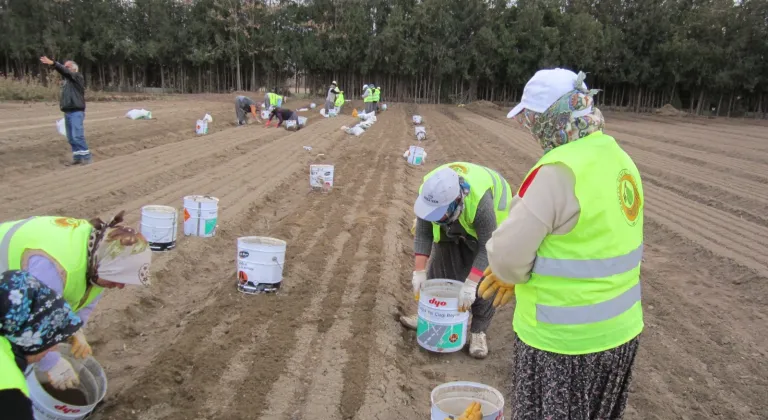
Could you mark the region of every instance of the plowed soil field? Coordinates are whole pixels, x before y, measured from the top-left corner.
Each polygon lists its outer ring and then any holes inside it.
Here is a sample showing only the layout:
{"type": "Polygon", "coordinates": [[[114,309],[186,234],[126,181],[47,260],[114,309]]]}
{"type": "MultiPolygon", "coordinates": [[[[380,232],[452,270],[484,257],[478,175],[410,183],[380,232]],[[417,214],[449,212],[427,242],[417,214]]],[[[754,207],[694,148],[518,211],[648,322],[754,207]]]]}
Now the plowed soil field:
{"type": "MultiPolygon", "coordinates": [[[[142,205],[159,204],[181,208],[184,195],[205,194],[220,198],[219,226],[215,238],[180,237],[176,249],[153,257],[153,285],[106,292],[85,331],[109,378],[109,395],[95,413],[95,419],[171,419],[400,420],[429,418],[429,393],[435,385],[452,380],[477,380],[502,390],[508,398],[512,352],[511,306],[498,311],[488,334],[491,355],[481,362],[462,352],[437,356],[420,349],[413,333],[405,332],[396,320],[399,313],[414,306],[410,291],[413,203],[422,175],[439,164],[462,160],[493,167],[515,187],[542,152],[531,136],[503,117],[506,111],[482,106],[465,108],[395,104],[361,137],[348,136],[338,127],[354,124],[348,108],[339,118],[325,119],[312,110],[307,128],[295,133],[254,124],[236,128],[232,96],[172,96],[157,102],[89,104],[85,124],[94,163],[86,167],[64,167],[70,156],[68,142],[55,131],[56,105],[0,105],[0,221],[35,215],[108,216],[126,209],[128,222],[137,226],[142,205]],[[251,235],[276,237],[288,242],[283,288],[275,295],[245,296],[236,290],[236,238],[251,235]],[[401,155],[415,140],[410,115],[425,116],[427,165],[409,168],[401,155]],[[329,194],[309,191],[308,166],[313,162],[335,164],[335,187],[329,194]],[[214,117],[208,136],[195,136],[193,124],[207,112],[214,117]],[[131,108],[148,108],[156,119],[132,121],[123,116],[131,108]]],[[[608,130],[635,159],[642,173],[647,199],[643,293],[645,322],[627,419],[768,419],[768,175],[768,128],[745,121],[724,121],[607,114],[608,130]]]]}

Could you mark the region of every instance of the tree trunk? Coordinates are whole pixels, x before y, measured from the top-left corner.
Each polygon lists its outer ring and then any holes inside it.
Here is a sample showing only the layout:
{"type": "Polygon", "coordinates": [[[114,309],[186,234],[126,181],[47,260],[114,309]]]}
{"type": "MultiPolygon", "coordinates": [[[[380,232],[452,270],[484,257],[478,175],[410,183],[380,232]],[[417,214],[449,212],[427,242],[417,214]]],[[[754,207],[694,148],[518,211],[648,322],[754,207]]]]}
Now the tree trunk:
{"type": "Polygon", "coordinates": [[[704,106],[705,93],[705,89],[700,90],[699,101],[697,108],[697,115],[702,115],[703,106],[704,106]]]}
{"type": "Polygon", "coordinates": [[[722,103],[723,98],[723,94],[721,93],[719,97],[716,113],[716,116],[719,117],[720,115],[720,111],[722,103]]]}
{"type": "Polygon", "coordinates": [[[256,70],[255,55],[252,55],[252,64],[251,85],[251,90],[254,91],[256,90],[256,70]]]}

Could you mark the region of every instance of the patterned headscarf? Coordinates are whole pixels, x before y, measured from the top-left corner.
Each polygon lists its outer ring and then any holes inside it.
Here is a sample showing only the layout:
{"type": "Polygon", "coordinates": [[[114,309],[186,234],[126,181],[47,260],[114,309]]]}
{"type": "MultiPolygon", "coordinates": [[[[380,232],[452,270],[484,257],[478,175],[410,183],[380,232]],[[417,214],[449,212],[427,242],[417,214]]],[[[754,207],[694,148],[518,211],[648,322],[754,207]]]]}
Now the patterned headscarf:
{"type": "Polygon", "coordinates": [[[88,250],[89,259],[87,279],[90,284],[96,285],[96,281],[100,278],[110,281],[125,284],[148,285],[150,281],[151,250],[147,241],[143,235],[132,228],[122,225],[124,212],[120,211],[108,224],[97,218],[89,221],[94,227],[89,241],[88,250]]]}
{"type": "Polygon", "coordinates": [[[83,323],[61,296],[25,271],[13,270],[0,273],[0,333],[11,343],[14,350],[23,355],[33,355],[44,351],[66,340],[76,332],[81,327],[83,323]]]}
{"type": "Polygon", "coordinates": [[[456,200],[450,204],[446,212],[448,216],[446,220],[436,222],[437,224],[444,225],[448,225],[456,221],[460,216],[464,209],[465,205],[465,197],[469,194],[470,190],[470,186],[463,177],[459,176],[460,193],[460,197],[456,200]]]}
{"type": "Polygon", "coordinates": [[[563,96],[559,99],[544,112],[540,113],[526,109],[516,116],[517,121],[530,130],[532,134],[539,142],[545,153],[559,146],[587,136],[604,128],[604,118],[599,109],[593,106],[594,102],[593,97],[600,91],[595,89],[591,90],[585,89],[583,84],[586,77],[585,72],[579,72],[574,84],[574,90],[563,96]]]}

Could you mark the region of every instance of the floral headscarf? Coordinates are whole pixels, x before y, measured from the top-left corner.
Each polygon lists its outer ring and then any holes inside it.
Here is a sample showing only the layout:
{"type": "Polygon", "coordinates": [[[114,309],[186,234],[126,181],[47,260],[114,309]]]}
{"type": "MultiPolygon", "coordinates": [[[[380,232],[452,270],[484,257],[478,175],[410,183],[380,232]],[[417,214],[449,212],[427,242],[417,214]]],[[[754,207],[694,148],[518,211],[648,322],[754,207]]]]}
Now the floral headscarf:
{"type": "Polygon", "coordinates": [[[465,205],[465,197],[469,194],[470,190],[470,186],[463,177],[459,176],[460,193],[460,197],[458,199],[451,203],[446,212],[447,218],[446,220],[437,222],[436,223],[443,225],[448,225],[456,221],[460,216],[464,209],[465,205]]]}
{"type": "Polygon", "coordinates": [[[99,218],[89,221],[94,227],[89,241],[88,282],[93,285],[100,278],[117,283],[141,285],[148,285],[150,281],[151,250],[145,237],[133,228],[122,225],[124,212],[120,212],[109,223],[105,223],[99,218]]]}
{"type": "Polygon", "coordinates": [[[594,102],[593,98],[600,90],[589,90],[584,87],[585,73],[580,71],[574,83],[574,90],[563,96],[559,99],[545,111],[541,113],[526,109],[516,116],[517,121],[527,128],[538,141],[546,153],[556,147],[577,140],[595,132],[603,130],[604,126],[604,118],[599,109],[593,106],[594,102]]]}
{"type": "Polygon", "coordinates": [[[61,296],[25,271],[13,270],[0,273],[0,333],[11,343],[14,350],[23,355],[33,355],[44,351],[66,340],[82,327],[83,323],[61,296]]]}

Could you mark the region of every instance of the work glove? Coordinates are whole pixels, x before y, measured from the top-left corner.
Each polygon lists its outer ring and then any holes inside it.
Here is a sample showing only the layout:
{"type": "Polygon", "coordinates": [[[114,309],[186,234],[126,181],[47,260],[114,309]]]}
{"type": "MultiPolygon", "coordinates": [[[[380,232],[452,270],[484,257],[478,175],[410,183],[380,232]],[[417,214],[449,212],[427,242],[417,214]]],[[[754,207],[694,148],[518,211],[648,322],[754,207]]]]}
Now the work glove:
{"type": "Polygon", "coordinates": [[[477,293],[478,285],[479,284],[469,279],[466,279],[463,284],[459,293],[459,305],[458,312],[465,312],[469,310],[476,299],[477,293]]]}
{"type": "Polygon", "coordinates": [[[482,408],[480,402],[472,402],[457,420],[482,420],[482,408]]]}
{"type": "Polygon", "coordinates": [[[420,291],[423,284],[426,280],[426,273],[425,269],[420,271],[413,271],[412,283],[414,295],[415,300],[418,301],[420,296],[420,291]]]}
{"type": "Polygon", "coordinates": [[[61,357],[55,365],[50,370],[46,372],[47,378],[53,387],[60,390],[64,390],[77,387],[80,382],[78,376],[70,362],[61,357]]]}
{"type": "Polygon", "coordinates": [[[87,341],[85,336],[82,330],[78,330],[74,335],[70,337],[68,341],[71,345],[71,352],[76,358],[80,359],[84,359],[87,357],[92,355],[92,351],[91,347],[87,341]]]}
{"type": "Polygon", "coordinates": [[[495,295],[492,306],[496,308],[506,305],[515,295],[514,284],[509,284],[502,281],[499,277],[492,273],[490,266],[484,271],[484,277],[479,288],[479,293],[482,298],[486,300],[489,300],[495,295]]]}

